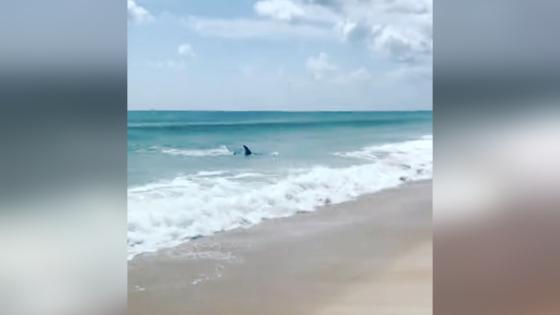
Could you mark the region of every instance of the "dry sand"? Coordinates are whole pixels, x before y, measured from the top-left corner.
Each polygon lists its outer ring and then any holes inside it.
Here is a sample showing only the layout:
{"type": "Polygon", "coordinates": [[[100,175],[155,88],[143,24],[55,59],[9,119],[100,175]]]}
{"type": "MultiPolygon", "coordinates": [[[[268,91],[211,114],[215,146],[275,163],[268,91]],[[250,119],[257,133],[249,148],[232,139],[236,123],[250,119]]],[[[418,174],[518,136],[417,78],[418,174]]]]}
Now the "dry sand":
{"type": "Polygon", "coordinates": [[[129,262],[129,314],[165,315],[170,314],[211,315],[304,315],[322,314],[327,315],[358,314],[432,314],[432,181],[423,181],[362,197],[357,200],[337,205],[326,206],[316,212],[302,214],[283,219],[270,220],[248,229],[239,229],[188,242],[177,247],[139,256],[129,262]]]}

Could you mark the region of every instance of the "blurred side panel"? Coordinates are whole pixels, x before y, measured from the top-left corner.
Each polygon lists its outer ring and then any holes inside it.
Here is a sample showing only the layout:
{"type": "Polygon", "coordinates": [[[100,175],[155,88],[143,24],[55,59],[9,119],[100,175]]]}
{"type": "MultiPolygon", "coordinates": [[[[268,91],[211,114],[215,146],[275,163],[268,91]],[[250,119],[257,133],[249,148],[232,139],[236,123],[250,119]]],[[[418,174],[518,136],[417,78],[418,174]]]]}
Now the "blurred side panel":
{"type": "Polygon", "coordinates": [[[558,38],[560,1],[485,1],[479,0],[469,1],[450,0],[434,2],[435,47],[434,58],[434,130],[435,134],[434,209],[434,315],[536,314],[560,314],[560,196],[560,42],[558,38]]]}
{"type": "Polygon", "coordinates": [[[125,1],[101,0],[3,1],[0,11],[0,249],[0,314],[122,314],[126,309],[126,46],[127,11],[125,1]]]}

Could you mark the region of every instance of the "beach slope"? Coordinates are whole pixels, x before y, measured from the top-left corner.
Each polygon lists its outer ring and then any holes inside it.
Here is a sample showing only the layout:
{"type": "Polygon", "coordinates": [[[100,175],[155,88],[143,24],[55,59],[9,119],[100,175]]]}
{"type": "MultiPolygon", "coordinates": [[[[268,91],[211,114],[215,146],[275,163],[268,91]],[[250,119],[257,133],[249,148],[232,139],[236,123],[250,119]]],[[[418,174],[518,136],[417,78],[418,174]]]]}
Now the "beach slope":
{"type": "Polygon", "coordinates": [[[176,247],[138,256],[128,263],[129,314],[249,315],[378,314],[432,314],[432,181],[407,183],[401,187],[367,195],[346,203],[325,206],[316,212],[299,214],[288,218],[269,220],[251,228],[234,230],[190,241],[176,247]]]}

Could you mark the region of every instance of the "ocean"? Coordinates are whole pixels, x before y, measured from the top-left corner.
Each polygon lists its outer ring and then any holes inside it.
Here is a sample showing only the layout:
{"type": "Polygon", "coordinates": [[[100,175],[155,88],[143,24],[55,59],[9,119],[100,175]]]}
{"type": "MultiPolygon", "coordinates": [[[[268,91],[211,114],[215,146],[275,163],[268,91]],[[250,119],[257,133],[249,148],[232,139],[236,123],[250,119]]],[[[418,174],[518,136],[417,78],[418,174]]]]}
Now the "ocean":
{"type": "Polygon", "coordinates": [[[252,226],[266,219],[290,216],[303,211],[315,211],[322,205],[338,203],[354,199],[361,195],[401,185],[405,182],[432,178],[432,111],[396,112],[269,112],[171,111],[129,111],[128,116],[128,245],[129,259],[139,254],[177,245],[188,240],[222,231],[252,226]],[[249,156],[243,156],[243,144],[254,152],[249,156]]]}

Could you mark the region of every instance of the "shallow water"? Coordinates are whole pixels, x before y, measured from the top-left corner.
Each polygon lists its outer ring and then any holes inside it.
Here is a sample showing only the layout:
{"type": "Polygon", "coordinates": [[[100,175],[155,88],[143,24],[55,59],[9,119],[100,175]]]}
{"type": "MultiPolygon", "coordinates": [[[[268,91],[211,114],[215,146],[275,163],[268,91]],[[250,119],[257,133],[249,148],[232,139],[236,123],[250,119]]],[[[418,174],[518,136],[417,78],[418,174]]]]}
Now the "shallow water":
{"type": "Polygon", "coordinates": [[[128,129],[129,221],[128,234],[130,255],[175,245],[187,239],[220,231],[257,224],[263,219],[288,216],[300,211],[312,211],[321,205],[349,200],[363,194],[399,185],[405,180],[432,178],[432,112],[201,112],[145,111],[129,112],[128,129]],[[242,145],[246,145],[255,153],[250,156],[243,156],[242,145]]]}

